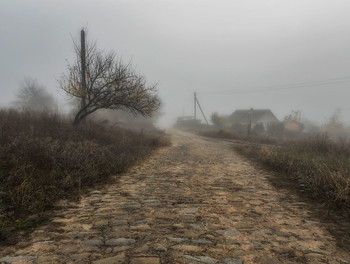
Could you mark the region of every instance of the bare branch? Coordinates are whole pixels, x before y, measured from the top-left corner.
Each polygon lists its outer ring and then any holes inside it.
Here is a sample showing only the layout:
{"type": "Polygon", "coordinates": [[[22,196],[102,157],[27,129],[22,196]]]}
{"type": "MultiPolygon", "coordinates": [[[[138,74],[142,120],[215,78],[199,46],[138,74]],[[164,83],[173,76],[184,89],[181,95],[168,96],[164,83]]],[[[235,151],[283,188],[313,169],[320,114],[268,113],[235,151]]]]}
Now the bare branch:
{"type": "Polygon", "coordinates": [[[48,111],[48,110],[52,111],[58,108],[52,95],[48,93],[46,89],[36,80],[28,77],[25,77],[18,91],[16,96],[16,100],[12,104],[13,106],[22,110],[43,111],[48,111]]]}
{"type": "Polygon", "coordinates": [[[98,50],[95,43],[88,43],[85,48],[86,54],[85,60],[86,78],[86,89],[84,90],[81,83],[82,78],[81,61],[81,47],[76,44],[73,40],[73,44],[76,55],[76,61],[73,65],[69,65],[66,73],[60,78],[59,83],[61,89],[71,96],[84,100],[85,105],[80,108],[75,117],[74,124],[78,125],[85,117],[99,109],[115,109],[113,110],[123,109],[128,111],[135,115],[140,114],[144,116],[152,116],[159,107],[160,103],[157,93],[157,85],[151,86],[147,86],[145,78],[137,74],[130,64],[132,63],[125,64],[117,57],[115,52],[104,53],[98,50]]]}

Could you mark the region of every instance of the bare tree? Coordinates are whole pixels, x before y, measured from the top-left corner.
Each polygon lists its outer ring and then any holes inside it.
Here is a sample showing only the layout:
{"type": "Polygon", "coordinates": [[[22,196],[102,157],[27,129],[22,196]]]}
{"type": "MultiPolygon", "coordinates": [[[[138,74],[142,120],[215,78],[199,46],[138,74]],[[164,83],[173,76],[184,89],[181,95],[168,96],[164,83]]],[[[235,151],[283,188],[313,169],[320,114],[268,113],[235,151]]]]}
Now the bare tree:
{"type": "Polygon", "coordinates": [[[334,113],[329,119],[327,123],[322,126],[324,127],[322,127],[324,131],[325,132],[332,137],[340,137],[345,136],[345,130],[344,132],[345,127],[340,117],[341,117],[341,109],[339,108],[337,108],[334,113]]]}
{"type": "Polygon", "coordinates": [[[89,115],[99,109],[109,109],[116,110],[123,109],[128,111],[135,115],[140,114],[143,116],[152,116],[154,112],[159,108],[160,101],[157,95],[156,85],[147,87],[145,78],[135,73],[130,64],[125,64],[119,59],[113,51],[106,54],[96,48],[96,45],[91,43],[85,44],[85,34],[83,29],[81,35],[81,45],[74,44],[76,56],[76,62],[72,65],[68,65],[68,72],[62,75],[61,79],[59,80],[60,86],[66,93],[74,97],[81,99],[81,105],[74,119],[73,124],[77,125],[89,115]]]}
{"type": "Polygon", "coordinates": [[[292,120],[297,122],[302,123],[303,115],[301,111],[297,110],[292,110],[292,112],[288,115],[284,117],[284,120],[292,120]]]}
{"type": "Polygon", "coordinates": [[[230,127],[231,125],[228,117],[223,115],[219,115],[217,112],[213,112],[211,116],[211,121],[213,124],[215,128],[221,129],[230,127]]]}
{"type": "Polygon", "coordinates": [[[17,93],[15,101],[11,104],[16,108],[23,110],[42,111],[52,110],[57,109],[57,106],[54,99],[52,95],[48,93],[44,87],[36,80],[29,77],[25,77],[17,93]]]}

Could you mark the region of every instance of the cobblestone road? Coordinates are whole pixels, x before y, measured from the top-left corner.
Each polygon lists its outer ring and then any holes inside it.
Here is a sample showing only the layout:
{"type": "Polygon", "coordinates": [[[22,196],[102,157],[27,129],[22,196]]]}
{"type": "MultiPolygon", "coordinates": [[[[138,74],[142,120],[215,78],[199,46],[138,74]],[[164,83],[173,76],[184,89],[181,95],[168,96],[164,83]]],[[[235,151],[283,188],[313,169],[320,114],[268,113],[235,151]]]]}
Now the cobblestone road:
{"type": "Polygon", "coordinates": [[[152,264],[165,263],[264,263],[268,264],[289,263],[320,263],[339,264],[350,263],[350,254],[337,248],[335,239],[317,221],[311,220],[305,204],[286,195],[284,191],[276,190],[267,179],[267,172],[255,168],[247,161],[235,154],[228,143],[217,141],[209,141],[199,137],[175,131],[172,136],[172,146],[160,150],[146,161],[114,179],[110,185],[84,195],[79,203],[67,202],[64,207],[54,212],[54,216],[48,224],[37,228],[28,239],[11,247],[1,248],[0,262],[9,263],[91,263],[95,264],[110,263],[152,264]]]}

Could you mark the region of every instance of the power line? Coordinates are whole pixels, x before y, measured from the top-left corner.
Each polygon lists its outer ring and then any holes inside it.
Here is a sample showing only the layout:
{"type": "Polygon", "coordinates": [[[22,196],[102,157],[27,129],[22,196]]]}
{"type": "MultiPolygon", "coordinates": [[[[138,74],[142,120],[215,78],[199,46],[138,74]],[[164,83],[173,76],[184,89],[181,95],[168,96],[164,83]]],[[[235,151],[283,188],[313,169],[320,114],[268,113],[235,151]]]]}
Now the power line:
{"type": "Polygon", "coordinates": [[[292,89],[307,88],[322,86],[329,85],[333,85],[346,83],[350,83],[350,77],[342,77],[344,78],[331,79],[315,81],[310,81],[306,82],[296,83],[284,85],[265,86],[264,89],[244,90],[239,90],[233,91],[228,90],[224,91],[222,90],[220,91],[202,92],[203,93],[228,94],[226,95],[233,94],[242,94],[257,93],[273,91],[288,90],[292,89]]]}

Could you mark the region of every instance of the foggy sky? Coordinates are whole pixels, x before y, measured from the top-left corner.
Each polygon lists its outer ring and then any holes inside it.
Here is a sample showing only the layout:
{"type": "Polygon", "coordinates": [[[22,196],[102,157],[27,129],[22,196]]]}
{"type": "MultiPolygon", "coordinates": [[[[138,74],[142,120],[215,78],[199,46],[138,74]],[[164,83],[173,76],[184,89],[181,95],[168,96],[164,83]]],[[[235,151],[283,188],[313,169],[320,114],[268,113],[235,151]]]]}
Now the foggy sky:
{"type": "Polygon", "coordinates": [[[197,92],[202,107],[208,118],[212,112],[229,115],[236,109],[269,108],[281,119],[293,110],[300,110],[307,118],[323,123],[338,107],[342,109],[342,119],[350,125],[350,0],[239,0],[90,0],[0,0],[0,106],[7,106],[13,100],[19,85],[24,76],[35,78],[55,96],[60,104],[66,104],[63,92],[59,91],[57,80],[66,69],[67,63],[74,61],[72,38],[78,39],[81,27],[87,28],[88,38],[96,41],[99,48],[108,51],[113,49],[127,62],[131,59],[138,72],[146,76],[149,84],[158,83],[159,93],[164,104],[160,124],[165,125],[174,123],[177,116],[193,114],[193,92],[197,92]]]}

